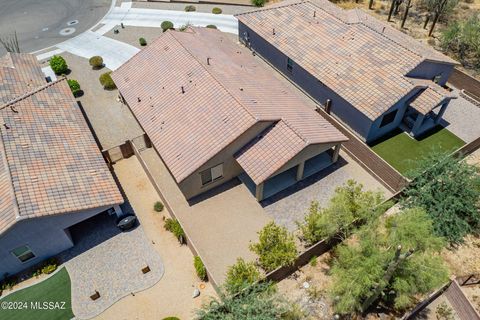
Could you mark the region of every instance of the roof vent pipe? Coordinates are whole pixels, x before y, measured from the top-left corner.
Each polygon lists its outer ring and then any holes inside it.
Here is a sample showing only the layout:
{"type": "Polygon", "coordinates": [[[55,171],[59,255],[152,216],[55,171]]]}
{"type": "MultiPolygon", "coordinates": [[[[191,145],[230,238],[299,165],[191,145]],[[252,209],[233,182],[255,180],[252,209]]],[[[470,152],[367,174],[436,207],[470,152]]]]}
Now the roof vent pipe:
{"type": "Polygon", "coordinates": [[[328,114],[330,114],[332,102],[330,99],[327,99],[325,105],[325,112],[328,114]]]}
{"type": "Polygon", "coordinates": [[[314,19],[316,16],[316,10],[314,10],[313,15],[314,19]]]}
{"type": "Polygon", "coordinates": [[[207,65],[210,65],[210,57],[207,57],[207,65]]]}
{"type": "Polygon", "coordinates": [[[181,86],[181,91],[183,95],[185,93],[184,86],[181,86]]]}
{"type": "Polygon", "coordinates": [[[272,33],[274,36],[275,34],[275,28],[273,28],[272,33]]]}
{"type": "Polygon", "coordinates": [[[139,97],[137,97],[137,101],[140,102],[141,102],[141,98],[139,97]]]}

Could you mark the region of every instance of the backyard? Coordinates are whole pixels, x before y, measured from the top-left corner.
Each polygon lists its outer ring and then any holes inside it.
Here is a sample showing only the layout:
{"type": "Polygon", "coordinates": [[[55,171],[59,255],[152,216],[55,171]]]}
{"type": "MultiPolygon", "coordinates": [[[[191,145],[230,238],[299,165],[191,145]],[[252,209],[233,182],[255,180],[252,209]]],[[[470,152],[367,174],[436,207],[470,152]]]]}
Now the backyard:
{"type": "Polygon", "coordinates": [[[1,315],[1,320],[65,320],[71,319],[74,317],[71,306],[71,285],[69,275],[65,268],[63,268],[47,279],[35,285],[15,292],[1,299],[0,302],[2,306],[1,315]]]}
{"type": "Polygon", "coordinates": [[[372,150],[376,152],[381,157],[402,174],[405,175],[411,170],[415,168],[417,160],[422,158],[433,150],[443,152],[452,152],[465,144],[465,142],[446,129],[439,127],[425,136],[418,139],[413,139],[406,133],[402,131],[396,131],[389,135],[384,139],[372,146],[372,150]]]}

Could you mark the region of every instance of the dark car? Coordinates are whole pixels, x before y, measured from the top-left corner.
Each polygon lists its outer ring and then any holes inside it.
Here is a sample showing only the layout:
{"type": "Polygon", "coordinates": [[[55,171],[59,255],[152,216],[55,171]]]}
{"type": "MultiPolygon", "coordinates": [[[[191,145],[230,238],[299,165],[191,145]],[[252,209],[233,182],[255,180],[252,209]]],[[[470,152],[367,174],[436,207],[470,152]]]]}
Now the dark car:
{"type": "Polygon", "coordinates": [[[128,215],[120,218],[117,222],[117,227],[122,230],[124,231],[132,229],[136,224],[137,219],[135,215],[128,215]]]}

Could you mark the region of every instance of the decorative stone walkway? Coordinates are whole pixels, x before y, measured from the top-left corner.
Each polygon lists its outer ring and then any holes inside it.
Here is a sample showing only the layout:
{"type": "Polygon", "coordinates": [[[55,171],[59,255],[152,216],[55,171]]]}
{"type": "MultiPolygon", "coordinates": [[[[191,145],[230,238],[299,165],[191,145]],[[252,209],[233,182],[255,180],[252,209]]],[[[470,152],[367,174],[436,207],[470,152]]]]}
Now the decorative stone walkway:
{"type": "Polygon", "coordinates": [[[100,215],[84,222],[80,225],[72,229],[72,236],[77,245],[62,255],[61,260],[68,260],[65,264],[71,278],[72,292],[72,308],[77,319],[89,319],[101,313],[117,301],[130,294],[150,288],[160,280],[164,273],[164,267],[161,259],[147,239],[141,226],[127,232],[119,232],[115,225],[115,218],[104,215],[100,215]],[[100,298],[94,301],[89,297],[99,291],[100,298]],[[142,269],[148,265],[150,272],[143,274],[142,269]]]}

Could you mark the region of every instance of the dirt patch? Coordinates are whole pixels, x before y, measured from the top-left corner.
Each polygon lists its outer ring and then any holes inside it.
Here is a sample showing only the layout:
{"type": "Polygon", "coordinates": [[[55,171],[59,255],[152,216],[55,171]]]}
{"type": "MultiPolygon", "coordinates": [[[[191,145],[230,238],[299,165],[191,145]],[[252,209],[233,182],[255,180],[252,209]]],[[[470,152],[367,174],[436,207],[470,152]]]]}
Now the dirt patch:
{"type": "Polygon", "coordinates": [[[476,274],[480,273],[480,237],[470,236],[465,237],[465,242],[456,248],[451,250],[445,249],[442,251],[441,255],[444,260],[449,267],[452,273],[456,276],[463,276],[472,274],[476,274]]]}

